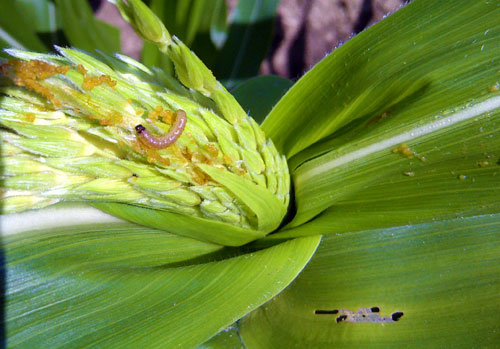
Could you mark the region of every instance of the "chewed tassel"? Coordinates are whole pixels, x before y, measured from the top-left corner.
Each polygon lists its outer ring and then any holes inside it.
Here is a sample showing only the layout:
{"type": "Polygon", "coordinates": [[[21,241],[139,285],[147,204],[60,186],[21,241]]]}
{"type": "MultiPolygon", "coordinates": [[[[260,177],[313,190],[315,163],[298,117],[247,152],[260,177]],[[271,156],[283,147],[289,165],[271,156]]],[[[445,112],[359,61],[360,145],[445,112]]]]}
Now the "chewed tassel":
{"type": "Polygon", "coordinates": [[[176,120],[169,133],[165,135],[160,137],[156,137],[150,134],[148,130],[142,125],[137,125],[135,128],[138,135],[141,141],[150,146],[154,148],[160,149],[165,148],[173,144],[181,135],[185,127],[187,120],[186,113],[182,110],[176,110],[176,120]]]}

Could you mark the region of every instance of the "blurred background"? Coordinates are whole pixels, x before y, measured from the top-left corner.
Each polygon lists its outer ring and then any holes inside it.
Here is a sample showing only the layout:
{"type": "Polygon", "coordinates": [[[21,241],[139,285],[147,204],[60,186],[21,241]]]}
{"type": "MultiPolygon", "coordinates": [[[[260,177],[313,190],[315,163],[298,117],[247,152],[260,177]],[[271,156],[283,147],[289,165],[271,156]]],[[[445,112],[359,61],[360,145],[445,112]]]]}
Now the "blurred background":
{"type": "MultiPolygon", "coordinates": [[[[281,97],[293,84],[300,77],[334,49],[368,27],[406,4],[405,0],[141,0],[148,6],[171,34],[177,36],[197,55],[254,119],[261,122],[281,97]]],[[[100,60],[109,61],[110,56],[123,53],[143,63],[150,74],[161,80],[165,74],[175,75],[173,63],[153,43],[141,40],[123,19],[115,6],[106,0],[10,0],[0,2],[0,57],[8,58],[8,52],[1,50],[8,48],[57,53],[57,47],[73,47],[84,51],[100,60]]],[[[125,57],[120,57],[128,64],[133,64],[125,57]]]]}
{"type": "MultiPolygon", "coordinates": [[[[278,5],[276,15],[273,19],[273,35],[265,58],[260,67],[260,74],[275,74],[295,80],[308,70],[334,48],[347,41],[350,37],[395,11],[409,1],[403,0],[280,0],[278,5]]],[[[137,59],[141,57],[142,41],[122,18],[114,6],[105,0],[90,0],[97,18],[119,27],[122,31],[121,37],[122,49],[124,53],[137,59]]],[[[237,4],[239,0],[226,0],[229,15],[237,4]]]]}

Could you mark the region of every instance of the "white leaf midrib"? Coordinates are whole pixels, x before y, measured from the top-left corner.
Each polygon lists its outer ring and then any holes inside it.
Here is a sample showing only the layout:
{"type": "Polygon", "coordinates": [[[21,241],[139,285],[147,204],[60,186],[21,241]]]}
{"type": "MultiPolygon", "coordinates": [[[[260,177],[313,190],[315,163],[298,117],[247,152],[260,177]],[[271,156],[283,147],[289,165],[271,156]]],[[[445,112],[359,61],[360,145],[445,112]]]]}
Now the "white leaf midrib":
{"type": "Polygon", "coordinates": [[[322,164],[300,173],[296,178],[296,183],[308,181],[315,177],[319,176],[335,168],[375,153],[421,137],[445,128],[460,122],[465,121],[485,113],[490,112],[500,107],[500,96],[495,96],[481,102],[438,120],[430,122],[422,126],[414,128],[390,138],[386,139],[380,141],[330,160],[322,164]]]}
{"type": "Polygon", "coordinates": [[[93,224],[118,223],[124,221],[101,211],[91,206],[77,203],[65,203],[52,206],[46,208],[5,215],[0,215],[0,228],[1,236],[7,236],[34,230],[48,230],[68,226],[73,226],[93,224]]]}

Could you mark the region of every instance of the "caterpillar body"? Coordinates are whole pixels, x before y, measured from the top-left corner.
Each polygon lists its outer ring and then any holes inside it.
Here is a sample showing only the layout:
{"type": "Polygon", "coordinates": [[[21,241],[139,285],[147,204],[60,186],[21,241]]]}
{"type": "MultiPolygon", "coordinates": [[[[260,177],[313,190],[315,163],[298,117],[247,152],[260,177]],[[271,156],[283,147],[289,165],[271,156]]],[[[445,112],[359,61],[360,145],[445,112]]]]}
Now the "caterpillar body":
{"type": "Polygon", "coordinates": [[[174,124],[171,129],[166,135],[159,137],[154,136],[141,124],[136,126],[135,129],[141,141],[146,144],[154,148],[161,149],[165,148],[173,144],[181,135],[185,127],[187,120],[186,113],[180,109],[175,112],[176,119],[174,124]]]}

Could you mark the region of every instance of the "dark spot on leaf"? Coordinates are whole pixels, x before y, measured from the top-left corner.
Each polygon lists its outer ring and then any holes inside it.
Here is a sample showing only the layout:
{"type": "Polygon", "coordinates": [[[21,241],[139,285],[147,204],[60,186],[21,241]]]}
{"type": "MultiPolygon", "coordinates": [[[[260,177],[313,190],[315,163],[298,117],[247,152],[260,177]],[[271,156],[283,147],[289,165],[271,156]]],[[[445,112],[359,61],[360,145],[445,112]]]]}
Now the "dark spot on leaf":
{"type": "Polygon", "coordinates": [[[134,177],[138,177],[138,175],[134,173],[131,175],[134,177]]]}
{"type": "Polygon", "coordinates": [[[393,313],[391,317],[393,321],[397,321],[405,314],[402,312],[396,312],[394,313],[393,313]]]}
{"type": "Polygon", "coordinates": [[[342,315],[336,318],[336,322],[338,323],[347,319],[347,315],[342,315]]]}
{"type": "Polygon", "coordinates": [[[370,309],[372,313],[376,313],[380,312],[380,308],[378,307],[371,307],[370,309]]]}
{"type": "Polygon", "coordinates": [[[338,310],[336,309],[332,310],[315,310],[315,314],[321,315],[336,314],[338,313],[338,310]]]}

